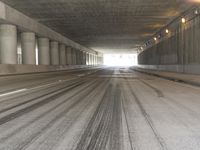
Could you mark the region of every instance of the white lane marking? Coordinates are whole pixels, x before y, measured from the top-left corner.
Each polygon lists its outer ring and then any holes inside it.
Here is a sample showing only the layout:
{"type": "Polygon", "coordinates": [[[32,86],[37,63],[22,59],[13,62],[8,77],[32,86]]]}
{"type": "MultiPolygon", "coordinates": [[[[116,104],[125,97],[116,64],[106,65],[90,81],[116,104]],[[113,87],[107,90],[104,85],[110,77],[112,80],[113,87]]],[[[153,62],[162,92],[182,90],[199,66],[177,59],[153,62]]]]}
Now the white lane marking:
{"type": "MultiPolygon", "coordinates": [[[[45,87],[57,84],[63,82],[68,81],[70,80],[58,80],[58,81],[51,83],[38,86],[30,88],[25,88],[13,91],[1,94],[0,93],[0,97],[3,97],[15,94],[23,92],[30,90],[32,90],[45,87]]],[[[72,80],[75,78],[70,79],[72,80]]]]}
{"type": "Polygon", "coordinates": [[[76,76],[81,77],[85,76],[85,74],[84,74],[80,74],[76,76]]]}
{"type": "Polygon", "coordinates": [[[11,95],[22,92],[29,90],[27,89],[21,89],[19,90],[18,90],[6,93],[0,94],[0,97],[2,97],[6,96],[11,95]]]}
{"type": "MultiPolygon", "coordinates": [[[[59,80],[52,83],[42,85],[31,88],[25,88],[13,91],[1,94],[0,93],[0,97],[3,97],[15,94],[23,92],[30,90],[32,90],[45,87],[57,84],[59,83],[68,81],[76,79],[77,78],[70,78],[72,79],[63,80],[59,80]]],[[[83,75],[82,73],[81,75],[83,75]]],[[[80,75],[79,77],[81,77],[80,75]]]]}

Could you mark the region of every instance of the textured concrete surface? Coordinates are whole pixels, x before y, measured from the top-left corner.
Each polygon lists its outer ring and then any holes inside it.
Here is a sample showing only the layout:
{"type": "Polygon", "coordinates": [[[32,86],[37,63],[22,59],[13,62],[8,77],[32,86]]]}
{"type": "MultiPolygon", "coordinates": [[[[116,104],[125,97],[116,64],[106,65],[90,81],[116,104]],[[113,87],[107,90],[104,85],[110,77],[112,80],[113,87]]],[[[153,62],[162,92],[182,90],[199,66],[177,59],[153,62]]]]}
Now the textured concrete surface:
{"type": "Polygon", "coordinates": [[[199,86],[200,88],[200,75],[194,74],[188,74],[180,72],[176,73],[177,72],[162,71],[153,69],[149,69],[138,67],[132,67],[133,70],[144,73],[155,76],[170,80],[174,81],[178,81],[180,82],[189,84],[195,86],[199,86]]]}
{"type": "MultiPolygon", "coordinates": [[[[146,49],[144,51],[139,54],[138,59],[140,65],[147,68],[152,68],[152,67],[159,70],[172,71],[179,72],[196,74],[200,74],[200,46],[199,42],[200,38],[200,30],[199,23],[200,25],[200,20],[198,15],[192,15],[192,17],[187,17],[187,22],[184,24],[179,24],[173,28],[170,28],[173,32],[172,36],[167,37],[162,40],[156,44],[153,45],[153,46],[146,49]]],[[[191,14],[194,14],[194,10],[191,10],[187,13],[191,14]]]]}
{"type": "MultiPolygon", "coordinates": [[[[0,23],[3,24],[8,23],[6,24],[11,24],[16,25],[21,32],[25,31],[28,32],[34,32],[37,36],[41,37],[45,37],[59,42],[67,45],[72,47],[76,49],[81,49],[85,51],[87,51],[91,53],[95,53],[95,51],[86,47],[83,46],[73,41],[65,36],[61,35],[61,33],[55,32],[55,31],[40,23],[38,21],[31,18],[15,9],[9,6],[2,2],[0,2],[0,23]]],[[[31,1],[28,2],[31,2],[27,5],[32,6],[31,1]]]]}
{"type": "Polygon", "coordinates": [[[138,65],[139,68],[147,69],[150,70],[165,71],[178,73],[191,74],[198,74],[199,76],[200,72],[200,65],[198,64],[182,65],[177,65],[173,64],[175,65],[138,65]]]}
{"type": "Polygon", "coordinates": [[[90,68],[92,67],[90,66],[80,65],[76,65],[60,66],[53,66],[39,65],[35,66],[37,65],[6,65],[0,64],[0,75],[9,75],[18,74],[35,73],[44,72],[61,71],[73,69],[90,68]]]}
{"type": "Polygon", "coordinates": [[[86,46],[100,50],[104,52],[113,52],[124,51],[129,52],[135,47],[157,31],[161,27],[174,17],[191,6],[188,0],[183,0],[179,1],[171,0],[163,1],[165,0],[125,0],[121,1],[117,0],[65,0],[67,1],[59,0],[33,0],[0,0],[22,12],[31,17],[37,20],[41,23],[46,25],[52,29],[86,46]]]}
{"type": "Polygon", "coordinates": [[[110,68],[102,70],[91,70],[68,73],[44,74],[25,76],[17,76],[0,78],[0,149],[5,150],[97,150],[131,150],[135,149],[140,150],[199,150],[200,138],[199,140],[200,131],[199,122],[200,88],[174,82],[142,74],[134,72],[126,68],[110,68]]]}

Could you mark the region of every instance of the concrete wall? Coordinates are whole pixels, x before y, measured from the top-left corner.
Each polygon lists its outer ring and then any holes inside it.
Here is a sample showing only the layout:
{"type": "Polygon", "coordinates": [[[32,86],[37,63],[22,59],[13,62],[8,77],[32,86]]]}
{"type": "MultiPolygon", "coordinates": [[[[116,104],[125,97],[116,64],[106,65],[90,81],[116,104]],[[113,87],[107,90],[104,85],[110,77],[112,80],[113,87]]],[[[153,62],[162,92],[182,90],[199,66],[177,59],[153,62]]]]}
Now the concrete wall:
{"type": "Polygon", "coordinates": [[[77,66],[72,65],[74,66],[55,66],[39,65],[40,66],[32,65],[10,65],[0,64],[0,76],[3,75],[10,75],[19,74],[36,73],[44,72],[59,71],[64,71],[72,69],[81,68],[89,68],[92,66],[81,65],[83,66],[75,65],[77,66]]]}
{"type": "Polygon", "coordinates": [[[181,24],[174,30],[172,30],[173,34],[172,36],[167,37],[160,42],[145,50],[138,55],[138,62],[140,66],[141,67],[145,68],[162,70],[169,71],[188,73],[200,74],[200,18],[198,17],[194,17],[194,18],[190,20],[185,24],[181,24]]]}

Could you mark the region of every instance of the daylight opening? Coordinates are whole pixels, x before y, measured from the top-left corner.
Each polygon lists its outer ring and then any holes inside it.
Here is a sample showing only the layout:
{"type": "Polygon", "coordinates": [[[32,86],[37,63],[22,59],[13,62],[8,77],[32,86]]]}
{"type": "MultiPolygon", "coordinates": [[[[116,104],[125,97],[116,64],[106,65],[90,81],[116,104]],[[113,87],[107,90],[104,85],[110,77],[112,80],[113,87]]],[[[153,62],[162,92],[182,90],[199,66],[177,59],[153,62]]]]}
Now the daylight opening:
{"type": "Polygon", "coordinates": [[[109,66],[133,66],[137,65],[137,54],[104,54],[104,65],[109,66]]]}

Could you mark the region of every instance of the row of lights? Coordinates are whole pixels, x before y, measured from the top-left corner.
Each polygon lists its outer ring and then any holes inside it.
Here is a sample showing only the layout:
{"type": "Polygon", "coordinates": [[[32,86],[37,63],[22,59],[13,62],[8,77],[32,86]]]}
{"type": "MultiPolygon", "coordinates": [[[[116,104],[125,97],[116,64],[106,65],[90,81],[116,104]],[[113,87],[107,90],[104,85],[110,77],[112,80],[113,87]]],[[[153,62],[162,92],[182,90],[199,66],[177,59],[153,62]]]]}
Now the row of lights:
{"type": "MultiPolygon", "coordinates": [[[[182,18],[181,19],[182,24],[185,24],[186,23],[186,19],[184,17],[182,18]]],[[[170,33],[169,29],[165,29],[165,33],[168,34],[170,33]]],[[[156,37],[154,37],[154,41],[157,41],[159,39],[156,37]]]]}
{"type": "MultiPolygon", "coordinates": [[[[160,40],[161,36],[162,35],[158,35],[158,36],[153,37],[153,39],[156,43],[158,40],[159,38],[160,40]]],[[[181,19],[181,23],[184,24],[186,23],[186,18],[182,17],[181,19]]],[[[196,9],[194,12],[195,15],[198,15],[199,13],[200,12],[196,9]]],[[[170,33],[170,30],[169,29],[165,29],[165,33],[168,34],[170,33]]],[[[141,45],[140,50],[144,50],[144,47],[142,46],[141,45]]],[[[146,46],[151,42],[149,41],[144,45],[146,46]]]]}

